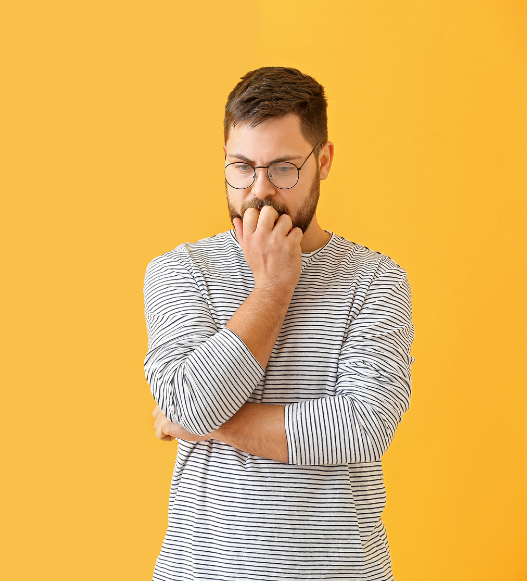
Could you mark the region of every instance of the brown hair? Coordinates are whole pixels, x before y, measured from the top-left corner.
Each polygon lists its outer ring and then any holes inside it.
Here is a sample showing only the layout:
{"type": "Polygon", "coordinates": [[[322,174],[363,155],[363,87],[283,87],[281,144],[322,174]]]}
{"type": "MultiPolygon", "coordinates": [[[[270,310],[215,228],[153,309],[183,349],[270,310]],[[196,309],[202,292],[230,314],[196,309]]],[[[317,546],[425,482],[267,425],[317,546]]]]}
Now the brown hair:
{"type": "Polygon", "coordinates": [[[313,78],[294,68],[278,67],[263,67],[245,74],[229,95],[225,106],[224,129],[224,139],[226,144],[230,129],[240,123],[249,122],[249,127],[254,127],[269,119],[282,117],[290,113],[294,113],[300,116],[302,134],[312,146],[327,142],[327,102],[323,87],[313,78]]]}

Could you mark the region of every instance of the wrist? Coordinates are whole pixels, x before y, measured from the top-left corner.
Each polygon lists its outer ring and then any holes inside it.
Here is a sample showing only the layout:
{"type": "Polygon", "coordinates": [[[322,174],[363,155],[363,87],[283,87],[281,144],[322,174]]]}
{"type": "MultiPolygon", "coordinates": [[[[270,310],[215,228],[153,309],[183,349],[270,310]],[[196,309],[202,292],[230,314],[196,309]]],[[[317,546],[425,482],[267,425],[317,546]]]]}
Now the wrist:
{"type": "Polygon", "coordinates": [[[280,306],[282,305],[287,308],[290,303],[294,293],[295,287],[288,286],[284,285],[280,286],[273,283],[260,283],[255,285],[252,294],[258,297],[262,302],[271,302],[275,306],[280,306]]]}
{"type": "Polygon", "coordinates": [[[231,444],[231,440],[230,437],[233,431],[237,431],[247,418],[249,414],[252,410],[250,409],[260,404],[245,402],[238,411],[216,430],[208,434],[211,438],[231,444]]]}

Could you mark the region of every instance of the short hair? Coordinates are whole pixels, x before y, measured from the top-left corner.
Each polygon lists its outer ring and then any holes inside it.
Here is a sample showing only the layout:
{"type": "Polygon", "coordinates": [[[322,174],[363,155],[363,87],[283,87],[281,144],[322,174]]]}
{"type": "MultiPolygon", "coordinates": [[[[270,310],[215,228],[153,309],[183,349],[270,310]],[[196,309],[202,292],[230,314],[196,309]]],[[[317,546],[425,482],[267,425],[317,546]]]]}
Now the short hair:
{"type": "Polygon", "coordinates": [[[323,86],[310,76],[302,73],[295,68],[279,67],[261,67],[244,75],[229,95],[225,106],[224,129],[224,143],[228,139],[230,128],[242,123],[249,123],[249,127],[254,127],[272,118],[280,118],[292,112],[300,116],[301,122],[301,131],[306,140],[313,146],[324,143],[328,140],[327,121],[327,102],[323,86]]]}

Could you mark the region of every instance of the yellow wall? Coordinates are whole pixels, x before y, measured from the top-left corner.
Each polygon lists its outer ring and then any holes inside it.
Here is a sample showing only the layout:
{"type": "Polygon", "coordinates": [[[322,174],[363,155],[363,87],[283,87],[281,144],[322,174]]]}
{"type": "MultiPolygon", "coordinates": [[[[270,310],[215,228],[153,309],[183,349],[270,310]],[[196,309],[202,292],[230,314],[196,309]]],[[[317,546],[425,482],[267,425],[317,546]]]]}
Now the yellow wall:
{"type": "Polygon", "coordinates": [[[525,579],[526,441],[525,437],[526,155],[526,7],[522,0],[343,0],[339,2],[273,0],[238,3],[77,1],[5,2],[0,19],[3,89],[1,166],[3,258],[2,438],[3,446],[1,578],[31,580],[150,579],[165,531],[170,481],[177,444],[158,441],[152,432],[154,402],[142,372],[147,340],[143,309],[143,281],[147,262],[181,243],[210,236],[230,228],[223,186],[222,121],[226,96],[245,72],[264,65],[294,66],[316,78],[328,92],[330,137],[336,148],[334,167],[323,187],[318,216],[321,227],[388,255],[407,270],[412,287],[415,328],[412,403],[384,460],[387,506],[384,513],[396,581],[512,581],[525,579]]]}

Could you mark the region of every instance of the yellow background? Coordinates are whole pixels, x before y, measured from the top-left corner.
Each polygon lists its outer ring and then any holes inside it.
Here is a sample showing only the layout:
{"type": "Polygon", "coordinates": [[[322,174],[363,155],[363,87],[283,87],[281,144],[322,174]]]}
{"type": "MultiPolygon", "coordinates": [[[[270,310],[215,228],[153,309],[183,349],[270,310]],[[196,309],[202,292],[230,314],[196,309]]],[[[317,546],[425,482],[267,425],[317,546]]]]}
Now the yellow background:
{"type": "Polygon", "coordinates": [[[0,12],[2,135],[1,169],[3,258],[2,551],[0,574],[3,579],[150,580],[165,532],[170,481],[177,445],[154,438],[152,411],[155,404],[142,370],[148,344],[143,309],[143,280],[148,261],[184,242],[197,240],[230,229],[223,183],[222,122],[226,96],[243,74],[262,65],[293,66],[315,77],[326,88],[329,105],[329,135],[336,148],[333,170],[322,188],[318,217],[322,227],[389,256],[407,270],[412,290],[415,329],[412,402],[383,461],[387,491],[386,525],[396,581],[512,581],[525,579],[526,453],[525,327],[526,323],[526,10],[524,1],[480,0],[251,1],[243,3],[54,1],[5,3],[0,12]]]}

